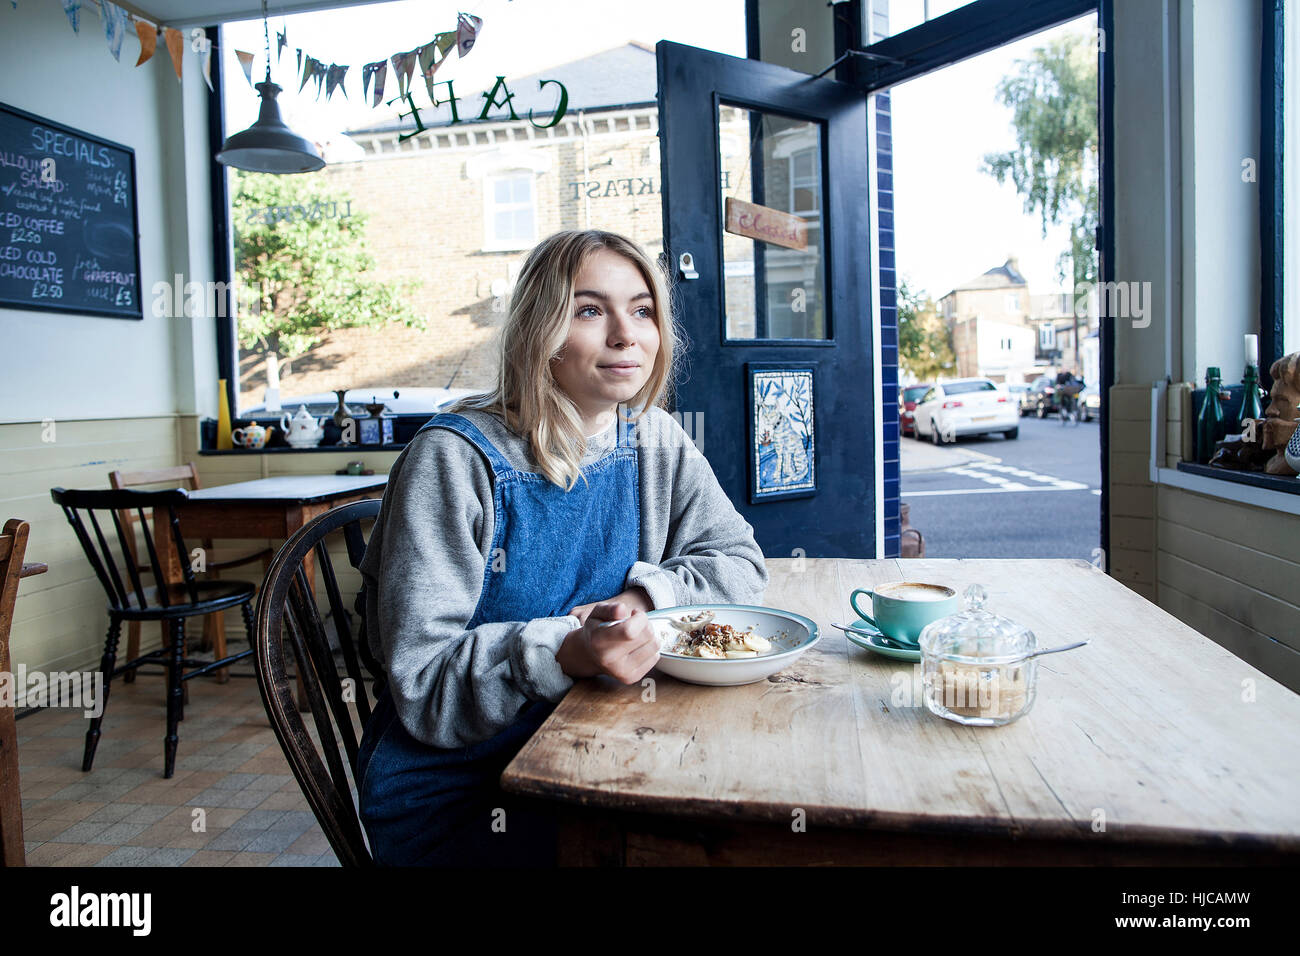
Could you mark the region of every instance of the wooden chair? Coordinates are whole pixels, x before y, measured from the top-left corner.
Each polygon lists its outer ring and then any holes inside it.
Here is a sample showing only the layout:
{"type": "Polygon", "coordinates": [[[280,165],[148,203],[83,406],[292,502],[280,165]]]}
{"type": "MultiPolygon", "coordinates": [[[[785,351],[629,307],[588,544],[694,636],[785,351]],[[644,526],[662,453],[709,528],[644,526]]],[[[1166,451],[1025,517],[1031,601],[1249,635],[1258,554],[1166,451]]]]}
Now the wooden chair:
{"type": "Polygon", "coordinates": [[[91,770],[113,677],[147,662],[161,663],[168,670],[167,731],[164,743],[164,778],[173,777],[178,740],[177,727],[183,716],[183,682],[252,655],[252,616],[250,606],[256,587],[250,582],[230,580],[198,581],[192,571],[175,508],[189,496],[183,488],[151,492],[132,490],[69,490],[54,488],[50,497],[61,507],[107,595],[110,623],[101,664],[104,697],[87,733],[82,771],[91,770]],[[184,620],[238,606],[242,611],[250,649],[209,662],[184,657],[184,620]],[[168,629],[168,639],[163,648],[115,666],[122,621],[162,621],[168,629]],[[152,575],[154,583],[146,587],[132,555],[136,552],[119,514],[123,511],[135,511],[149,559],[145,572],[152,575]],[[169,584],[159,560],[158,547],[174,546],[184,581],[169,584]],[[95,513],[104,511],[116,537],[127,579],[118,569],[118,560],[95,513]],[[85,511],[95,539],[81,516],[85,511]],[[153,524],[146,516],[146,508],[152,512],[153,524]]]}
{"type": "MultiPolygon", "coordinates": [[[[0,703],[0,866],[25,866],[25,853],[14,707],[9,703],[0,703]]],[[[17,519],[9,519],[0,535],[0,674],[12,674],[9,649],[9,639],[20,578],[44,572],[47,568],[42,564],[23,564],[29,529],[28,523],[17,519]]]]}
{"type": "MultiPolygon", "coordinates": [[[[193,461],[182,465],[168,468],[130,472],[116,470],[109,473],[110,486],[115,489],[127,488],[164,483],[177,483],[191,491],[202,488],[197,468],[193,461]]],[[[212,649],[216,658],[227,656],[226,648],[223,611],[217,611],[205,617],[203,637],[200,649],[212,649]]],[[[263,575],[269,568],[274,549],[269,547],[220,562],[207,561],[205,569],[213,579],[219,578],[220,571],[258,561],[262,562],[263,575]]],[[[130,621],[127,632],[127,658],[133,659],[139,656],[140,621],[130,621]]],[[[127,540],[133,548],[132,557],[140,571],[148,570],[134,552],[135,539],[129,528],[136,519],[129,513],[119,516],[127,525],[127,540]]],[[[206,556],[213,552],[213,540],[204,538],[201,543],[206,556]]],[[[222,668],[216,672],[216,680],[223,684],[229,677],[228,669],[222,668]]],[[[130,670],[122,678],[129,683],[134,680],[135,670],[130,670]]],[[[167,644],[167,624],[163,621],[163,643],[167,644]]]]}
{"type": "Polygon", "coordinates": [[[366,548],[361,522],[378,516],[381,500],[373,499],[343,505],[316,518],[292,535],[276,555],[257,599],[255,644],[258,681],[267,713],[294,774],[341,864],[352,868],[373,866],[354,798],[359,733],[373,710],[363,682],[366,675],[376,678],[376,695],[384,680],[381,669],[371,656],[365,637],[364,590],[355,601],[360,630],[355,640],[325,540],[331,533],[342,532],[352,568],[359,566],[366,548]],[[346,682],[340,679],[331,647],[302,563],[313,551],[323,580],[325,594],[345,666],[346,682]],[[289,672],[291,658],[308,697],[319,745],[312,738],[294,699],[289,672]]]}

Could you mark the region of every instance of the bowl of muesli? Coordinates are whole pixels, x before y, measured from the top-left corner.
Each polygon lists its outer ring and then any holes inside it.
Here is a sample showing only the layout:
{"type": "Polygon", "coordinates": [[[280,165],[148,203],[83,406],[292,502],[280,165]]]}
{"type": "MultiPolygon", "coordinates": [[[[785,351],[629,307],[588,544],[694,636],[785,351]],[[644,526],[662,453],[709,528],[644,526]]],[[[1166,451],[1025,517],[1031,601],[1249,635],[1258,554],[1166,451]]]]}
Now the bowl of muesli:
{"type": "Polygon", "coordinates": [[[660,641],[660,656],[657,667],[660,671],[685,682],[713,686],[732,686],[760,681],[789,667],[819,639],[818,627],[811,619],[792,612],[765,607],[730,604],[703,604],[652,610],[648,615],[660,641]]]}

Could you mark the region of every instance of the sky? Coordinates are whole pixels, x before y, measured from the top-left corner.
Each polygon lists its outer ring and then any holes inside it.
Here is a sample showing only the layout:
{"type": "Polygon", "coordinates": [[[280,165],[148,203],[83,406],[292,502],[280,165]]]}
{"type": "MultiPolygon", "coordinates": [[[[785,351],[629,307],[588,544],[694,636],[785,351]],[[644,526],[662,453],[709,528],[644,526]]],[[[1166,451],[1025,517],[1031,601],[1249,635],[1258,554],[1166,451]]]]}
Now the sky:
{"type": "MultiPolygon", "coordinates": [[[[634,40],[651,45],[664,38],[738,56],[744,56],[744,0],[655,0],[649,3],[614,3],[609,0],[465,0],[464,7],[445,0],[403,0],[303,15],[277,16],[275,2],[269,2],[274,79],[285,89],[279,98],[289,126],[322,140],[329,132],[396,118],[391,106],[372,109],[361,102],[361,65],[422,44],[438,32],[455,29],[458,9],[483,18],[483,29],[474,48],[463,61],[454,52],[437,77],[455,80],[457,96],[475,96],[490,89],[497,74],[523,76],[634,40]],[[295,47],[323,61],[352,65],[345,83],[348,98],[313,101],[313,83],[297,96],[295,47]],[[275,62],[276,30],[287,29],[289,44],[279,62],[275,62]]],[[[1009,110],[995,100],[996,83],[1049,34],[1040,34],[897,87],[892,91],[897,264],[909,285],[938,299],[953,287],[1016,256],[1034,294],[1061,290],[1055,262],[1058,252],[1069,245],[1065,227],[1050,228],[1045,239],[1037,215],[1027,215],[1013,187],[979,171],[984,153],[1009,150],[1015,143],[1009,110]]],[[[254,52],[254,82],[266,70],[261,20],[226,25],[224,57],[228,132],[246,128],[256,117],[258,97],[244,82],[233,50],[254,52]]],[[[895,31],[922,23],[927,5],[931,18],[963,3],[956,0],[892,0],[891,21],[895,31]]],[[[1091,17],[1055,29],[1092,31],[1091,17]]],[[[391,97],[394,84],[390,73],[386,96],[391,97]]]]}

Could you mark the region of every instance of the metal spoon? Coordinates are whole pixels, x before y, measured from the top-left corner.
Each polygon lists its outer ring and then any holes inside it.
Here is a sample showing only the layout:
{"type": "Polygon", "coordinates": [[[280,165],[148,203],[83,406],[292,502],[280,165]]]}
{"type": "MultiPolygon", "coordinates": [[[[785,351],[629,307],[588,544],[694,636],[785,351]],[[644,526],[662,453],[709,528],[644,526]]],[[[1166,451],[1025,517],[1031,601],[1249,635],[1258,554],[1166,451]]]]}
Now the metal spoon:
{"type": "Polygon", "coordinates": [[[891,648],[902,650],[918,650],[918,645],[907,645],[897,641],[880,632],[867,631],[832,622],[832,626],[845,632],[881,641],[891,648]]]}
{"type": "Polygon", "coordinates": [[[1037,657],[1066,651],[1080,647],[1090,643],[1090,639],[1048,649],[1038,650],[1022,657],[1014,659],[1006,663],[1015,663],[1037,657]]]}

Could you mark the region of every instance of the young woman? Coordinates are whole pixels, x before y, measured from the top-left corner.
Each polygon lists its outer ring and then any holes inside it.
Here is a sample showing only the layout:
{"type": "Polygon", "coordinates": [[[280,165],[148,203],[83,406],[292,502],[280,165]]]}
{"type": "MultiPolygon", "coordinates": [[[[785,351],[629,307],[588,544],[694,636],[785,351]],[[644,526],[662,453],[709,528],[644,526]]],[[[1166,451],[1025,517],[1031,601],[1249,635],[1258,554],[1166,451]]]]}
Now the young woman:
{"type": "Polygon", "coordinates": [[[376,862],[389,865],[549,863],[554,860],[554,832],[545,813],[512,801],[498,786],[500,773],[576,680],[603,674],[627,684],[638,682],[658,660],[658,643],[645,612],[655,608],[709,602],[761,603],[768,579],[751,526],[738,514],[689,436],[661,406],[674,369],[676,338],[667,284],[658,267],[629,239],[603,231],[574,231],[551,235],[531,252],[519,276],[502,334],[498,386],[487,394],[471,396],[430,420],[397,458],[361,569],[367,588],[367,634],[388,679],[363,736],[358,771],[360,811],[376,862]]]}

